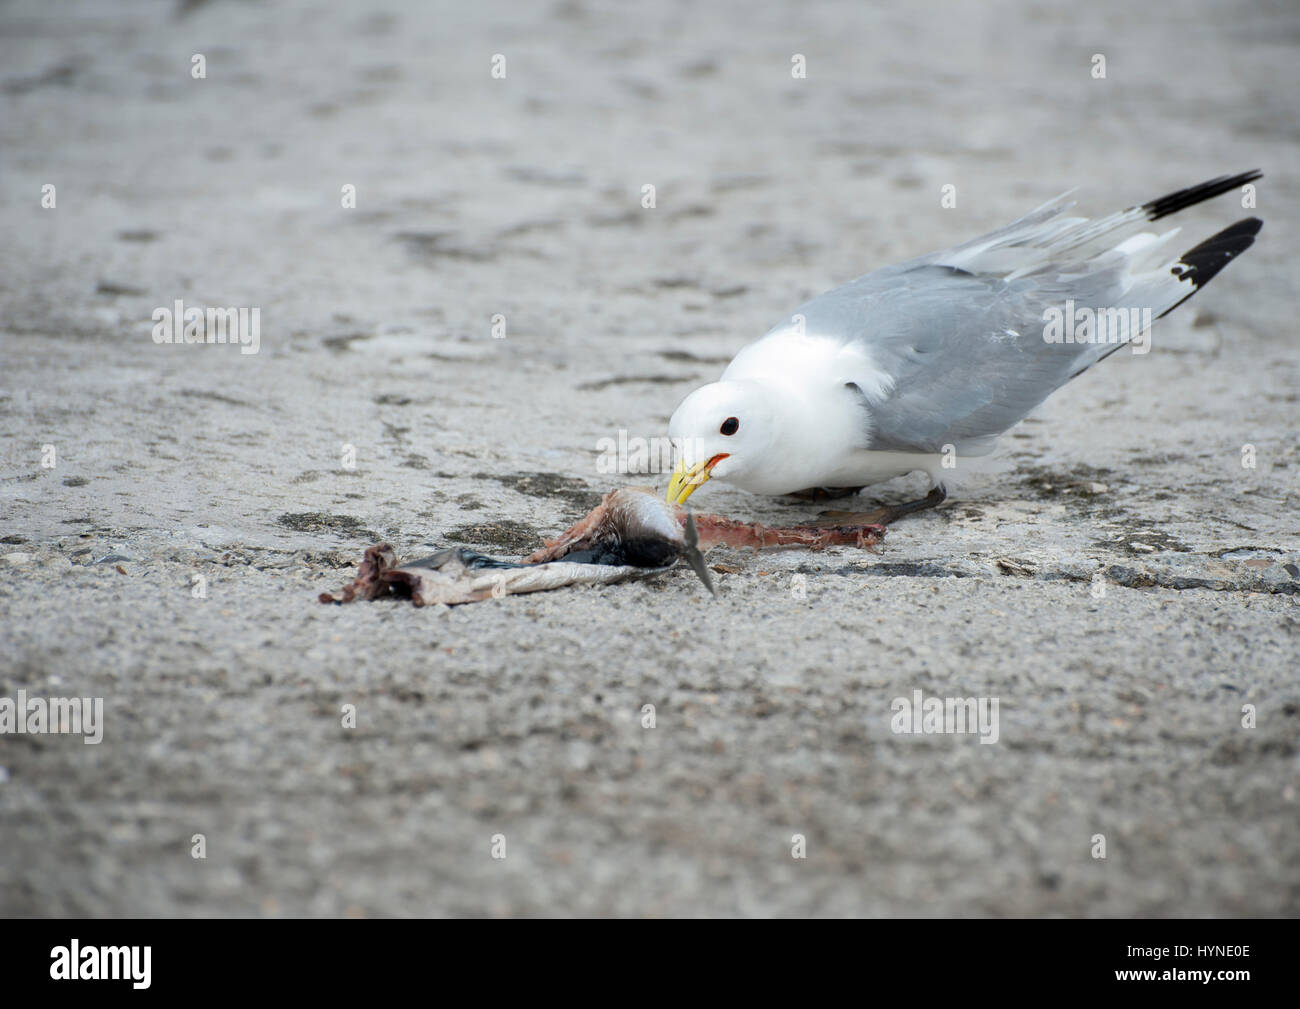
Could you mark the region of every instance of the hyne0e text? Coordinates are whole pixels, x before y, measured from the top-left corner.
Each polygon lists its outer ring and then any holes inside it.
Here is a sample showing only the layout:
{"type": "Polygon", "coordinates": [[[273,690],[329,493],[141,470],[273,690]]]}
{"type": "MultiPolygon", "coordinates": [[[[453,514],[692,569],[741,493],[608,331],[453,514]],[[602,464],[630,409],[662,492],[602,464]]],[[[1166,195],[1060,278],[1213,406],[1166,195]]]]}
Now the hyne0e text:
{"type": "Polygon", "coordinates": [[[1171,956],[1178,957],[1194,955],[1200,957],[1250,957],[1250,946],[1234,945],[1199,945],[1193,948],[1184,944],[1168,947],[1127,947],[1129,957],[1141,957],[1159,960],[1171,956]]]}

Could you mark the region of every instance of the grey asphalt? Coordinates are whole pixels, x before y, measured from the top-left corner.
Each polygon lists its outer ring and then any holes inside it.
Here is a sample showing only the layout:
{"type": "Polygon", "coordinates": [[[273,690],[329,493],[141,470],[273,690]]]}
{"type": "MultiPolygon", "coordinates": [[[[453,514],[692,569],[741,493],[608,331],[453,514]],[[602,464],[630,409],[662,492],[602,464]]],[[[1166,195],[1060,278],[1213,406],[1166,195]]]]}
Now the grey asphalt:
{"type": "MultiPolygon", "coordinates": [[[[103,697],[105,738],[0,734],[0,912],[7,915],[1274,916],[1300,912],[1299,449],[1297,442],[1300,14],[1287,3],[1080,4],[613,4],[568,0],[552,4],[6,4],[0,19],[0,696],[103,697]],[[526,552],[619,486],[667,478],[603,471],[600,439],[662,436],[676,403],[803,299],[870,269],[974,237],[1077,185],[1081,212],[1104,213],[1213,176],[1258,167],[1266,171],[1251,209],[1234,193],[1179,216],[1188,247],[1244,215],[1266,221],[1257,245],[1155,330],[1150,355],[1117,354],[1045,403],[945,507],[891,527],[878,553],[715,550],[717,602],[684,569],[652,581],[421,610],[397,602],[323,607],[314,598],[348,580],[366,545],[389,538],[406,557],[454,542],[506,556],[526,552]],[[151,313],[175,303],[260,309],[260,348],[154,343],[151,313]],[[892,732],[893,702],[919,690],[929,697],[999,699],[999,738],[892,732]]],[[[822,505],[763,499],[710,483],[692,503],[736,518],[786,524],[813,518],[822,505]]],[[[862,503],[904,500],[924,487],[915,477],[869,491],[862,503]]]]}

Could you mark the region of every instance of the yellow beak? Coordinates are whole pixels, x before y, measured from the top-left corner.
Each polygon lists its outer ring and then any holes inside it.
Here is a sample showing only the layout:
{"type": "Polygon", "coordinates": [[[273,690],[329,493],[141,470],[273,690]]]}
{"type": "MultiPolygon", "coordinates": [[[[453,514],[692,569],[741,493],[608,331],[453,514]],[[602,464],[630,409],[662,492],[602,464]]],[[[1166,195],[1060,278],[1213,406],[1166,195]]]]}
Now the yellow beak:
{"type": "Polygon", "coordinates": [[[671,504],[681,505],[701,486],[711,478],[711,471],[722,459],[727,458],[727,454],[721,454],[687,468],[685,460],[679,460],[675,468],[666,493],[666,501],[671,504]]]}

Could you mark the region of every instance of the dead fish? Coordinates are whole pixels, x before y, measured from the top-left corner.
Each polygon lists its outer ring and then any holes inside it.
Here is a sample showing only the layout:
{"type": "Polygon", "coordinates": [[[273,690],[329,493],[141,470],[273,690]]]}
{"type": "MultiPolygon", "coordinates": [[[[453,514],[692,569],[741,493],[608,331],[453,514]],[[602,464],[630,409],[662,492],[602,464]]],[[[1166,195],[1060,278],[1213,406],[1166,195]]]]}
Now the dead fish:
{"type": "Polygon", "coordinates": [[[699,546],[699,537],[693,516],[683,509],[662,502],[652,488],[633,487],[616,490],[607,494],[598,507],[559,537],[524,559],[525,564],[554,563],[562,558],[571,562],[619,565],[666,570],[680,559],[685,559],[712,594],[716,594],[699,546]]]}
{"type": "Polygon", "coordinates": [[[417,606],[464,603],[582,584],[605,584],[662,573],[673,567],[672,563],[656,567],[601,563],[589,560],[547,562],[531,565],[497,559],[463,548],[448,549],[418,560],[399,564],[391,544],[381,544],[367,550],[356,580],[335,594],[325,593],[319,597],[322,602],[350,602],[358,598],[371,600],[389,595],[409,599],[417,606]]]}
{"type": "Polygon", "coordinates": [[[717,595],[701,550],[717,544],[760,547],[796,545],[816,549],[835,543],[869,547],[879,541],[883,528],[875,524],[826,528],[770,528],[714,516],[697,516],[680,506],[667,504],[652,488],[621,488],[606,495],[599,506],[563,534],[520,561],[501,560],[464,548],[451,548],[411,562],[399,563],[394,548],[386,542],[369,548],[353,582],[334,593],[321,593],[319,601],[340,603],[391,596],[410,598],[415,605],[464,603],[573,585],[608,584],[662,574],[684,559],[714,596],[717,595]]]}
{"type": "Polygon", "coordinates": [[[322,593],[321,602],[350,602],[358,598],[370,600],[390,595],[409,598],[417,605],[465,603],[574,585],[608,584],[660,574],[671,569],[684,557],[712,594],[716,594],[699,548],[694,522],[678,522],[675,507],[665,504],[649,489],[630,488],[610,492],[598,507],[560,538],[519,563],[498,559],[464,548],[451,548],[418,560],[399,564],[393,547],[387,543],[368,548],[355,580],[337,593],[322,593]]]}

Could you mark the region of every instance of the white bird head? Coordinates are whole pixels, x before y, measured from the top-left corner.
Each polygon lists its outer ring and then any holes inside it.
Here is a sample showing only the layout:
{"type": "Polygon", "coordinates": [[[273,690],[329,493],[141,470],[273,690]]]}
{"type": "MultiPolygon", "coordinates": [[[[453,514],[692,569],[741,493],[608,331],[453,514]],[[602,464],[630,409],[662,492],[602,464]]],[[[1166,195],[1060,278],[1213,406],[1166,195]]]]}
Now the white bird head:
{"type": "MultiPolygon", "coordinates": [[[[680,456],[667,491],[667,501],[682,505],[699,486],[714,477],[745,490],[762,494],[783,494],[805,489],[824,468],[826,452],[838,448],[844,435],[837,423],[828,423],[777,384],[745,379],[733,379],[712,383],[694,391],[679,406],[669,422],[669,434],[680,456]]],[[[832,414],[833,422],[842,419],[832,414]]]]}

